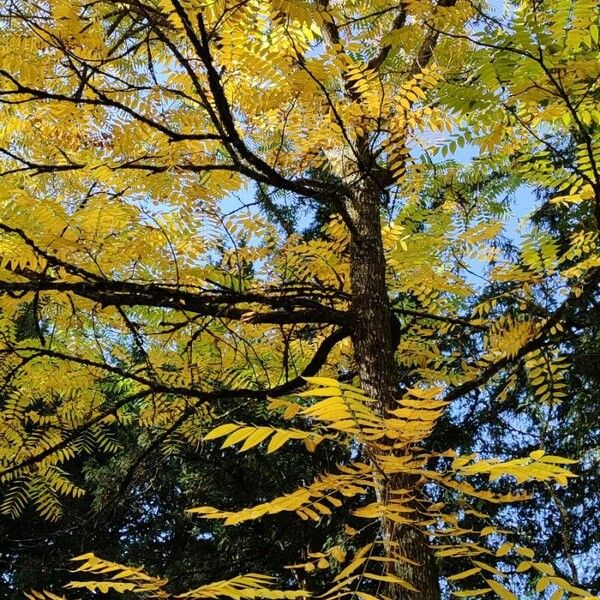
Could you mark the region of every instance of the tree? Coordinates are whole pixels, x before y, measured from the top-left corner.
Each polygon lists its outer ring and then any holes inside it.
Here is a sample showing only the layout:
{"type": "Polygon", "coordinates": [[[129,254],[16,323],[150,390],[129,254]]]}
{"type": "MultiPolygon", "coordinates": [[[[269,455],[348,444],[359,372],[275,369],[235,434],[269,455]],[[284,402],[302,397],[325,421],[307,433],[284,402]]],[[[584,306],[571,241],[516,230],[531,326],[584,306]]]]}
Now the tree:
{"type": "MultiPolygon", "coordinates": [[[[476,1],[442,0],[435,2],[222,1],[32,2],[9,0],[3,13],[0,90],[3,111],[2,154],[2,369],[5,397],[1,427],[5,512],[18,514],[29,498],[49,519],[60,515],[58,496],[80,494],[61,468],[95,447],[112,449],[109,430],[134,424],[160,431],[158,445],[177,435],[191,446],[220,437],[243,452],[265,442],[267,452],[297,438],[310,450],[323,440],[347,443],[351,462],[285,497],[247,509],[196,508],[194,512],[230,523],[285,511],[318,521],[339,506],[339,495],[358,498],[355,514],[376,524],[378,532],[339,573],[329,594],[381,595],[404,599],[441,597],[436,557],[464,556],[474,566],[449,582],[485,575],[479,587],[511,598],[495,566],[480,561],[506,534],[488,525],[461,526],[463,515],[485,523],[486,513],[466,500],[517,501],[504,488],[486,490],[483,475],[566,484],[568,460],[537,451],[498,463],[447,449],[420,448],[451,401],[456,406],[480,391],[493,403],[507,394],[524,371],[543,408],[566,397],[561,370],[562,332],[594,301],[599,277],[596,239],[600,213],[600,177],[598,171],[597,6],[588,0],[516,3],[500,18],[476,1]],[[552,201],[576,213],[579,204],[591,207],[577,221],[567,250],[541,229],[533,229],[516,256],[503,259],[498,246],[502,193],[523,185],[558,193],[552,201]],[[282,200],[297,206],[315,206],[331,217],[321,237],[301,239],[283,210],[282,200]],[[486,275],[502,292],[479,301],[470,273],[473,259],[490,263],[486,275]],[[212,427],[244,402],[269,424],[229,422],[212,427]],[[480,153],[469,167],[440,159],[469,143],[480,153]],[[37,339],[19,337],[15,324],[29,309],[37,339]],[[300,391],[309,381],[311,404],[280,398],[300,391]],[[252,182],[265,217],[246,207],[252,182]],[[488,547],[469,540],[476,533],[490,537],[488,547]],[[565,139],[575,147],[574,158],[564,151],[565,139]],[[364,564],[369,568],[361,578],[353,570],[364,564]],[[283,427],[277,411],[294,422],[283,427]],[[451,496],[459,509],[445,512],[451,496]]],[[[119,580],[83,586],[120,590],[164,589],[164,582],[87,556],[82,572],[116,572],[119,580]]],[[[264,577],[251,577],[190,592],[190,598],[229,593],[293,598],[304,591],[268,592],[264,577]]],[[[537,572],[542,585],[585,596],[541,563],[521,560],[519,570],[537,572]]],[[[330,549],[297,568],[344,563],[343,551],[330,549]]],[[[501,563],[510,548],[530,559],[530,550],[503,544],[494,553],[501,563]]]]}

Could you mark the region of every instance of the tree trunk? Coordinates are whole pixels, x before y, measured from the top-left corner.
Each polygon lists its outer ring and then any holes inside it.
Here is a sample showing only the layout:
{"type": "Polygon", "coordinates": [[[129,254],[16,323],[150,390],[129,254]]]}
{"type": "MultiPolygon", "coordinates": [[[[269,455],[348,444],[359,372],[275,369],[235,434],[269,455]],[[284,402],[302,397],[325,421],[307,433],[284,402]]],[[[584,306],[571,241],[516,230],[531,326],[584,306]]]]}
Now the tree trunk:
{"type": "MultiPolygon", "coordinates": [[[[351,276],[352,308],[357,320],[352,337],[355,355],[364,392],[378,401],[378,411],[383,417],[388,409],[393,408],[399,389],[398,373],[394,356],[392,325],[393,316],[387,293],[385,277],[385,259],[381,232],[380,209],[380,193],[375,185],[364,182],[356,187],[351,201],[350,212],[355,229],[352,234],[351,247],[351,276]]],[[[388,595],[395,600],[439,600],[440,594],[438,576],[435,559],[425,537],[420,531],[384,519],[381,526],[382,540],[398,542],[397,552],[420,565],[416,566],[406,563],[397,563],[395,574],[411,583],[419,592],[412,592],[399,586],[389,586],[388,595]]],[[[381,493],[383,501],[390,497],[393,490],[407,487],[401,475],[384,481],[381,493]]],[[[387,553],[391,553],[392,549],[388,544],[387,553]]]]}

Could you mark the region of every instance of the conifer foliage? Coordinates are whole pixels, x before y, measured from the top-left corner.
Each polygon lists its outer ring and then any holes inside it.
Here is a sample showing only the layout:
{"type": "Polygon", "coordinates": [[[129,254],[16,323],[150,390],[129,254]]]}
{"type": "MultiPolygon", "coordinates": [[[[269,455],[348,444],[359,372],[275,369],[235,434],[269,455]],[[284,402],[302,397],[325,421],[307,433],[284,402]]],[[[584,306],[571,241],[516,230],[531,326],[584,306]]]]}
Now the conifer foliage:
{"type": "Polygon", "coordinates": [[[525,374],[541,411],[568,401],[563,338],[598,297],[600,208],[599,11],[594,0],[507,1],[502,11],[479,0],[125,0],[4,0],[0,7],[0,369],[1,382],[0,443],[1,512],[17,518],[30,504],[46,519],[60,519],[64,498],[84,494],[68,472],[82,455],[119,450],[117,430],[133,427],[152,432],[151,450],[175,454],[183,447],[220,444],[224,452],[314,452],[322,444],[346,450],[315,479],[251,507],[189,506],[191,516],[232,526],[286,512],[317,525],[350,505],[348,524],[336,544],[310,550],[289,566],[289,578],[247,572],[188,590],[142,569],[101,559],[98,548],[75,558],[68,590],[23,590],[31,600],[55,600],[91,591],[161,598],[293,599],[306,597],[411,600],[435,600],[448,593],[467,598],[488,594],[515,599],[516,582],[554,599],[594,597],[520,542],[518,532],[497,525],[486,506],[524,502],[538,487],[568,486],[577,469],[575,458],[555,456],[540,448],[524,454],[479,455],[433,443],[440,421],[474,395],[500,404],[525,374]],[[570,215],[568,245],[531,221],[516,252],[503,251],[511,197],[536,193],[570,215]],[[318,235],[302,235],[302,222],[313,218],[312,210],[329,216],[318,235]],[[310,573],[324,572],[325,589],[310,590],[310,573]],[[462,148],[477,156],[469,162],[459,160],[462,148]],[[482,277],[493,293],[480,294],[482,277]]]}

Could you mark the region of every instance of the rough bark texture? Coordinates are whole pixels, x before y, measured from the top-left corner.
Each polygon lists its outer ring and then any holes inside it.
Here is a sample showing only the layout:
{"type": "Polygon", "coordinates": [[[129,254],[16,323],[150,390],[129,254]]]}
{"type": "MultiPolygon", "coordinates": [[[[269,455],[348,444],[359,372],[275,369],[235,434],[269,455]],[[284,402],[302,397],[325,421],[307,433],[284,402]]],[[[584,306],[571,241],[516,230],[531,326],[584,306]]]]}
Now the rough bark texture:
{"type": "MultiPolygon", "coordinates": [[[[404,556],[418,563],[419,567],[401,561],[396,563],[396,575],[410,582],[419,592],[413,592],[395,585],[391,598],[398,600],[440,600],[439,575],[436,560],[425,536],[418,530],[404,526],[399,526],[386,520],[382,525],[391,530],[383,533],[400,545],[395,549],[400,556],[404,556]]],[[[390,489],[397,489],[407,485],[399,477],[389,483],[390,489]]]]}
{"type": "MultiPolygon", "coordinates": [[[[351,250],[352,309],[357,318],[352,337],[354,349],[363,388],[366,394],[378,400],[378,409],[382,415],[394,405],[399,389],[398,373],[394,357],[392,326],[393,315],[390,306],[385,279],[385,260],[381,233],[380,214],[381,202],[377,187],[365,182],[355,188],[349,211],[355,227],[352,235],[351,250]]],[[[425,538],[420,531],[398,525],[384,519],[380,528],[384,541],[393,541],[399,544],[396,552],[420,564],[397,563],[396,574],[409,582],[420,591],[413,592],[395,585],[388,588],[388,595],[395,600],[440,600],[438,574],[434,558],[425,538]]],[[[407,487],[410,483],[400,476],[386,480],[381,494],[383,499],[389,498],[393,490],[407,487]]]]}

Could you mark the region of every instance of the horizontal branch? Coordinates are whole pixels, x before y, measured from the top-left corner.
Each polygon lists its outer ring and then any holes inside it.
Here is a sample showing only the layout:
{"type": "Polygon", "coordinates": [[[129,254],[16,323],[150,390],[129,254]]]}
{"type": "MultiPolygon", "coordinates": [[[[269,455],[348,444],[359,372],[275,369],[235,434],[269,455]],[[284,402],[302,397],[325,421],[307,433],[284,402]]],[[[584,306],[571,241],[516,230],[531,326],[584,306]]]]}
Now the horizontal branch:
{"type": "MultiPolygon", "coordinates": [[[[116,165],[105,164],[101,165],[114,171],[129,170],[145,171],[156,174],[171,171],[181,171],[198,173],[212,171],[221,171],[240,172],[239,166],[234,164],[216,163],[197,164],[193,163],[158,164],[148,161],[152,158],[157,159],[167,158],[160,156],[135,158],[116,165]]],[[[52,162],[48,163],[36,162],[16,154],[0,146],[0,153],[4,154],[24,166],[0,172],[0,176],[21,172],[29,172],[34,175],[48,173],[83,170],[89,166],[85,163],[71,162],[60,163],[52,162]]],[[[91,169],[99,169],[98,165],[94,165],[91,169]]]]}
{"type": "Polygon", "coordinates": [[[96,98],[83,97],[78,95],[70,96],[66,94],[53,92],[25,85],[4,69],[0,69],[0,77],[4,77],[14,86],[13,90],[0,90],[0,103],[10,103],[10,100],[4,100],[13,96],[26,95],[32,100],[50,100],[79,105],[88,105],[115,108],[126,113],[136,120],[166,135],[172,142],[187,141],[223,141],[223,136],[216,133],[203,133],[199,134],[174,131],[163,124],[136,111],[126,105],[111,98],[101,91],[93,88],[96,98]]]}
{"type": "MultiPolygon", "coordinates": [[[[239,399],[265,400],[270,397],[277,397],[293,393],[306,385],[305,377],[313,376],[322,368],[333,348],[341,341],[350,335],[348,329],[340,328],[330,334],[322,341],[309,362],[304,368],[300,375],[281,384],[267,389],[236,389],[204,391],[176,386],[169,386],[157,383],[127,372],[117,367],[43,348],[22,348],[10,350],[14,352],[31,352],[33,357],[43,356],[101,369],[120,375],[147,386],[148,388],[120,400],[109,408],[73,430],[58,443],[33,456],[0,471],[0,478],[5,478],[14,473],[39,463],[61,449],[65,448],[91,427],[116,414],[119,409],[130,403],[155,393],[173,394],[202,401],[213,401],[239,399]]],[[[178,427],[180,422],[176,421],[178,427]]]]}
{"type": "Polygon", "coordinates": [[[349,313],[320,304],[318,298],[333,299],[318,290],[302,292],[294,291],[290,293],[285,290],[266,292],[238,292],[226,290],[210,291],[189,291],[153,283],[142,284],[120,281],[97,281],[67,282],[48,279],[40,279],[18,282],[0,282],[0,290],[11,293],[50,292],[72,293],[105,306],[143,306],[181,310],[201,316],[216,317],[256,324],[296,324],[300,323],[342,325],[346,324],[350,321],[349,313]],[[252,303],[276,309],[267,311],[256,311],[251,308],[252,303]]]}
{"type": "Polygon", "coordinates": [[[11,226],[4,223],[0,222],[0,231],[10,234],[16,235],[37,254],[47,261],[48,264],[54,267],[59,267],[69,274],[94,281],[101,280],[101,277],[80,267],[70,264],[48,252],[42,248],[21,228],[11,226]]]}
{"type": "Polygon", "coordinates": [[[548,343],[548,335],[551,329],[566,318],[569,312],[581,305],[593,294],[598,291],[598,285],[600,281],[600,269],[596,268],[592,272],[590,280],[584,285],[581,293],[572,292],[564,302],[546,320],[535,336],[526,343],[512,356],[504,356],[483,369],[477,377],[452,389],[445,395],[444,400],[450,402],[458,399],[474,391],[484,385],[503,369],[518,364],[526,355],[539,349],[548,343]]]}

